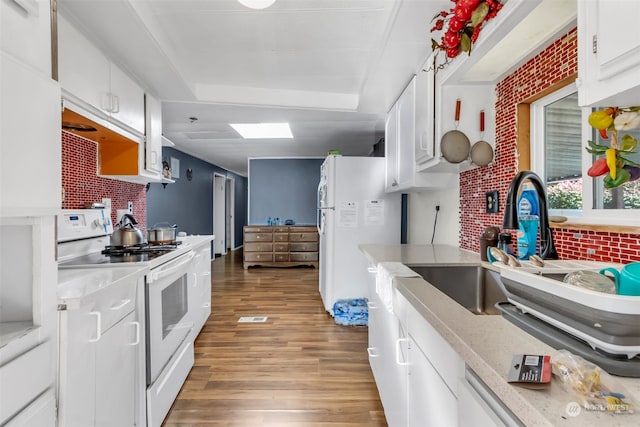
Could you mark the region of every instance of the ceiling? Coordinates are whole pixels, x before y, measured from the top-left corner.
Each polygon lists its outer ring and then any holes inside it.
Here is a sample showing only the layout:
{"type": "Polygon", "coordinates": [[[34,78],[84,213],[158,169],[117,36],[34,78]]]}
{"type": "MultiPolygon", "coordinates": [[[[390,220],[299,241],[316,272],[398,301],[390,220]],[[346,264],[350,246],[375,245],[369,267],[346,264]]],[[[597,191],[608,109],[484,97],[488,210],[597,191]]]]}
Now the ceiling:
{"type": "MultiPolygon", "coordinates": [[[[163,134],[180,150],[241,175],[247,174],[247,159],[251,157],[322,157],[332,148],[348,155],[367,155],[384,133],[384,117],[412,76],[420,68],[431,52],[431,17],[452,6],[450,0],[278,0],[268,9],[251,10],[232,0],[58,0],[59,11],[150,93],[163,101],[163,134]],[[294,139],[244,140],[230,127],[229,123],[283,122],[290,122],[294,139]]],[[[514,56],[512,51],[499,55],[508,62],[499,66],[502,71],[523,59],[514,56]]],[[[542,4],[572,4],[575,17],[575,0],[544,0],[542,4]]],[[[499,73],[495,66],[484,72],[494,80],[499,73]]],[[[537,33],[543,33],[539,20],[535,25],[537,33]]]]}

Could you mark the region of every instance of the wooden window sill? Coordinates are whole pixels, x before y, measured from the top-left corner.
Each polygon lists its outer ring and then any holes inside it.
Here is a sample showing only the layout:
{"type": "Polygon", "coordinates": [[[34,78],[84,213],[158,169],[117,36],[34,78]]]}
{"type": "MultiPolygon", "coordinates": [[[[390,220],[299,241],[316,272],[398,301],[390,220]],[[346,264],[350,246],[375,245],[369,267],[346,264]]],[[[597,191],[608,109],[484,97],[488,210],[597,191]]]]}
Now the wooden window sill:
{"type": "Polygon", "coordinates": [[[568,221],[561,223],[550,223],[550,228],[581,230],[601,232],[610,232],[626,234],[640,234],[640,226],[609,225],[596,224],[574,223],[568,221]]]}

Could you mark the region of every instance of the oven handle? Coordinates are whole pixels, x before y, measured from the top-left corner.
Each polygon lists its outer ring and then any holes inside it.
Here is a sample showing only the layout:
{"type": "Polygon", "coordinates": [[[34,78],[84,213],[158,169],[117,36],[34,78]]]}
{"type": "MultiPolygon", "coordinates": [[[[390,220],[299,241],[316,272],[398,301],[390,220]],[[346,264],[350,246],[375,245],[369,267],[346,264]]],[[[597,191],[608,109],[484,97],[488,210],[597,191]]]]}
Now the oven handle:
{"type": "Polygon", "coordinates": [[[89,339],[88,342],[92,342],[91,343],[99,341],[101,338],[101,312],[97,311],[92,311],[87,314],[96,316],[96,338],[93,339],[89,339]]]}
{"type": "Polygon", "coordinates": [[[191,252],[186,256],[185,260],[182,261],[173,266],[169,267],[165,269],[163,268],[158,269],[158,271],[152,271],[150,275],[151,278],[151,282],[159,280],[165,277],[170,275],[192,261],[194,257],[194,252],[191,252]]]}

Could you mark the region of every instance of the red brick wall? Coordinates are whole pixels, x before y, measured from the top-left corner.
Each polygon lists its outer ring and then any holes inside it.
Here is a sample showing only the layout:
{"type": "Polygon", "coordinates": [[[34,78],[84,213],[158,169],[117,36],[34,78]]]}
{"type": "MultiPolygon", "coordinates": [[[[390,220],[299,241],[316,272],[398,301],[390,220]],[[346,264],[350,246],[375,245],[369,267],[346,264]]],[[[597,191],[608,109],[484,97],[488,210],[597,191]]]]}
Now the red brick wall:
{"type": "MultiPolygon", "coordinates": [[[[504,203],[508,186],[515,173],[517,167],[516,136],[516,105],[521,102],[539,93],[560,80],[577,72],[577,31],[573,29],[564,35],[496,85],[496,146],[494,163],[488,166],[467,171],[460,175],[460,212],[461,224],[460,247],[479,252],[479,238],[486,225],[496,225],[501,228],[502,223],[504,203]],[[498,189],[500,193],[500,212],[496,214],[485,214],[485,192],[498,189]]],[[[616,233],[570,230],[572,229],[554,229],[553,235],[560,259],[583,259],[616,262],[640,261],[640,236],[616,233]],[[587,254],[587,249],[595,249],[595,254],[587,254]]],[[[515,242],[515,231],[513,237],[515,242]]]]}
{"type": "Polygon", "coordinates": [[[112,221],[116,222],[116,209],[126,209],[128,201],[132,201],[134,205],[133,215],[139,223],[138,228],[146,229],[146,193],[144,185],[136,184],[96,176],[97,148],[94,142],[63,131],[62,136],[62,184],[65,194],[65,198],[62,204],[62,209],[75,209],[84,207],[85,202],[101,201],[102,198],[112,198],[112,221]]]}

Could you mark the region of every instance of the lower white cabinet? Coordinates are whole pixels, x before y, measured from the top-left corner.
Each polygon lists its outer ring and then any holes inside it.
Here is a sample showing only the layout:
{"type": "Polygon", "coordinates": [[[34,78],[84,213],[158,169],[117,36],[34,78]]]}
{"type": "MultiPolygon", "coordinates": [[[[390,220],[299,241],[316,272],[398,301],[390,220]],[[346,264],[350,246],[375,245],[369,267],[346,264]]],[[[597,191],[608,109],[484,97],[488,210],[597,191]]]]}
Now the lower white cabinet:
{"type": "Polygon", "coordinates": [[[204,326],[211,313],[211,242],[208,240],[201,245],[194,248],[196,254],[192,262],[190,274],[191,274],[190,283],[191,288],[189,296],[190,299],[189,304],[194,309],[190,309],[193,313],[193,326],[191,340],[193,342],[204,326]]]}

